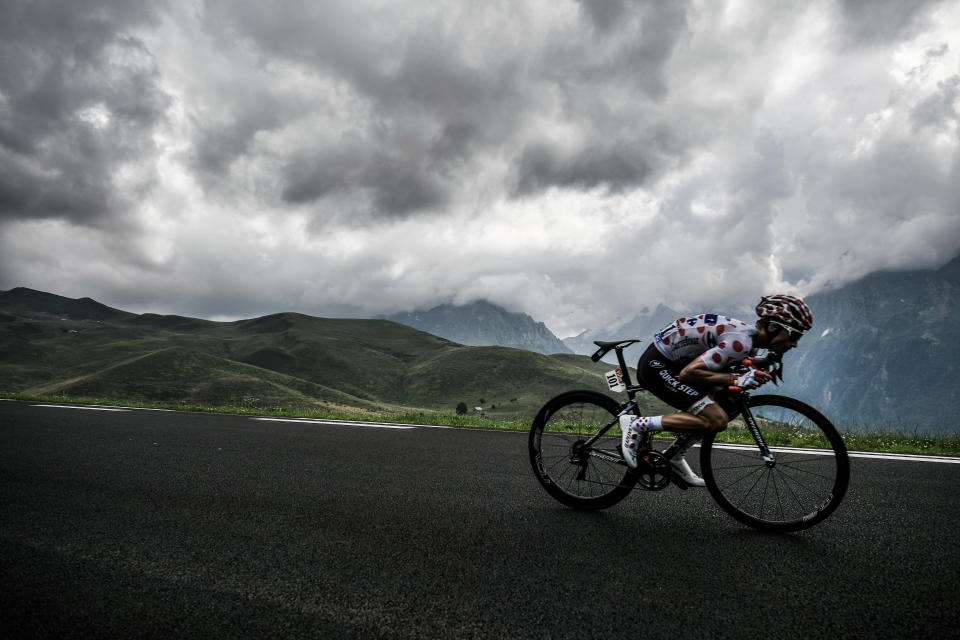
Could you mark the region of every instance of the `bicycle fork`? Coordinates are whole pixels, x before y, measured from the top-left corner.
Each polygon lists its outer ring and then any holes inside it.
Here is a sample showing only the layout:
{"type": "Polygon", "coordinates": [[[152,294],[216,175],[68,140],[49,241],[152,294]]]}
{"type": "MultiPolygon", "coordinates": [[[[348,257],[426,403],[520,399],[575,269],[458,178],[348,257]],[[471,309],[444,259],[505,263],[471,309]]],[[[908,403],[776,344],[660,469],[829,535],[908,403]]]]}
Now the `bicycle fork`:
{"type": "Polygon", "coordinates": [[[758,426],[756,421],[745,402],[741,404],[741,412],[748,429],[753,437],[759,449],[761,456],[765,462],[766,466],[771,468],[777,463],[765,440],[758,426]]]}

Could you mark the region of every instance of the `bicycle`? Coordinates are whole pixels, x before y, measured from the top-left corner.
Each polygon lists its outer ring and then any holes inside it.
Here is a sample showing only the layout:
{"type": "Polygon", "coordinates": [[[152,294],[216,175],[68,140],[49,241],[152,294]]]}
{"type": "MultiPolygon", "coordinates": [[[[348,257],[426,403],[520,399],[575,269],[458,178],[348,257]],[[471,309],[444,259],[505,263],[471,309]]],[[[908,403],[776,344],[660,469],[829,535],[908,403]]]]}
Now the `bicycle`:
{"type": "MultiPolygon", "coordinates": [[[[703,434],[700,446],[701,473],[710,494],[723,510],[746,525],[765,531],[788,532],[809,528],[827,518],[843,500],[849,481],[849,462],[843,439],[829,420],[813,407],[787,396],[752,394],[732,386],[717,400],[731,417],[726,431],[750,433],[748,444],[719,443],[714,433],[703,434]],[[798,441],[804,446],[784,446],[798,441]]],[[[604,509],[619,502],[637,487],[657,492],[674,483],[686,489],[683,479],[673,476],[670,460],[692,436],[680,434],[668,448],[657,451],[649,434],[641,440],[636,471],[629,468],[621,456],[619,417],[626,414],[641,415],[636,397],[645,388],[632,384],[622,351],[639,340],[623,340],[611,342],[595,341],[599,349],[590,358],[595,362],[615,349],[620,369],[606,373],[609,390],[628,393],[628,402],[622,403],[598,391],[580,390],[565,392],[548,401],[535,416],[529,435],[529,456],[538,481],[551,496],[570,507],[581,509],[604,509]]],[[[777,384],[782,380],[782,362],[772,351],[768,356],[744,361],[736,367],[741,371],[750,366],[769,370],[777,384]]]]}

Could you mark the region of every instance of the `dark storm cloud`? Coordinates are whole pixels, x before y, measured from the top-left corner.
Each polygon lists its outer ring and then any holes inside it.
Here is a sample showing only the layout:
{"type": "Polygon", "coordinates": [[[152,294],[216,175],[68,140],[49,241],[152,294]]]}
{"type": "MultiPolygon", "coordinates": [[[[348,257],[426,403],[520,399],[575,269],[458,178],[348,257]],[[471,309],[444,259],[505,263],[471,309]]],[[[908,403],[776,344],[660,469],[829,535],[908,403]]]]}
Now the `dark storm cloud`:
{"type": "Polygon", "coordinates": [[[319,153],[312,153],[291,163],[285,172],[288,181],[282,195],[285,202],[297,204],[316,201],[328,195],[362,191],[369,193],[377,211],[393,215],[402,215],[438,206],[445,201],[444,191],[434,174],[405,157],[392,156],[387,152],[375,152],[369,156],[367,148],[325,149],[319,153]]]}
{"type": "Polygon", "coordinates": [[[198,170],[202,176],[213,177],[222,177],[228,169],[231,163],[248,151],[251,143],[258,132],[276,128],[284,122],[284,115],[290,111],[281,101],[272,96],[254,92],[245,100],[231,100],[219,107],[227,113],[226,121],[195,121],[192,159],[194,168],[198,170]]]}
{"type": "Polygon", "coordinates": [[[525,146],[516,159],[516,194],[527,195],[553,187],[584,189],[603,188],[612,194],[643,185],[652,174],[673,164],[684,152],[681,136],[658,123],[647,120],[643,104],[660,102],[668,93],[663,69],[674,47],[687,28],[686,3],[658,3],[612,0],[580,0],[581,8],[595,29],[592,42],[585,47],[583,41],[577,41],[574,47],[565,42],[556,42],[539,74],[552,80],[563,107],[561,123],[583,133],[584,141],[577,150],[561,150],[559,145],[546,140],[536,140],[525,146]]]}
{"type": "Polygon", "coordinates": [[[915,129],[921,129],[925,127],[938,127],[959,119],[957,111],[954,105],[960,95],[960,75],[955,75],[940,83],[937,91],[916,106],[910,114],[915,129]]]}
{"type": "Polygon", "coordinates": [[[609,30],[619,23],[624,16],[628,5],[637,4],[626,0],[578,0],[584,11],[588,14],[596,28],[601,32],[605,32],[609,30]]]}
{"type": "Polygon", "coordinates": [[[468,122],[460,121],[454,121],[446,124],[431,143],[429,154],[431,166],[436,168],[441,173],[464,162],[470,155],[474,142],[479,138],[476,126],[468,122]]]}
{"type": "MultiPolygon", "coordinates": [[[[289,2],[266,11],[259,2],[206,3],[205,24],[210,33],[227,48],[243,42],[261,52],[263,60],[284,60],[300,68],[311,77],[327,79],[366,113],[351,114],[355,128],[339,136],[324,130],[304,137],[278,151],[280,175],[270,182],[280,185],[280,200],[299,205],[317,202],[333,195],[356,197],[371,202],[371,215],[397,216],[442,206],[456,186],[450,174],[464,164],[480,142],[495,146],[499,132],[511,130],[507,122],[517,112],[514,61],[493,69],[470,66],[459,53],[454,35],[445,33],[443,26],[428,19],[421,25],[405,26],[372,14],[353,14],[348,3],[328,3],[321,9],[290,10],[289,2]]],[[[199,137],[194,150],[195,167],[209,174],[220,174],[247,151],[257,134],[272,132],[314,112],[336,112],[336,97],[309,96],[299,112],[289,105],[262,109],[276,100],[270,86],[238,90],[226,100],[231,106],[221,122],[198,122],[199,137]]]]}
{"type": "Polygon", "coordinates": [[[63,217],[79,224],[95,224],[98,219],[117,211],[127,199],[141,194],[149,185],[149,178],[141,177],[126,185],[122,194],[114,188],[115,171],[123,161],[139,160],[149,146],[152,126],[161,119],[168,99],[158,87],[158,72],[149,51],[127,30],[153,21],[151,4],[83,0],[66,3],[50,1],[8,1],[0,5],[0,104],[0,219],[63,217]]]}
{"type": "Polygon", "coordinates": [[[554,187],[581,189],[602,188],[613,194],[643,185],[653,174],[673,164],[684,152],[679,136],[655,120],[650,122],[645,104],[655,105],[666,97],[665,65],[677,43],[687,30],[686,2],[664,3],[621,0],[579,0],[585,23],[584,37],[548,43],[548,51],[535,75],[549,80],[562,108],[557,124],[580,132],[581,140],[574,149],[549,138],[535,139],[522,148],[515,159],[516,194],[525,196],[554,187]]]}
{"type": "MultiPolygon", "coordinates": [[[[308,137],[281,152],[281,174],[270,182],[280,185],[279,199],[288,204],[321,206],[325,198],[352,194],[371,202],[373,215],[395,216],[442,208],[460,187],[464,176],[480,173],[483,161],[506,154],[514,169],[505,176],[509,193],[525,196],[554,186],[568,188],[603,187],[614,193],[643,184],[662,155],[675,156],[681,150],[656,147],[664,140],[648,136],[642,143],[656,145],[640,153],[635,147],[639,102],[661,100],[667,90],[662,71],[678,38],[687,29],[685,3],[631,2],[585,2],[575,38],[564,32],[542,34],[529,47],[534,56],[497,56],[496,43],[481,42],[488,50],[478,57],[467,41],[472,34],[470,21],[452,12],[449,23],[443,9],[422,13],[412,22],[404,11],[394,14],[355,9],[348,3],[325,3],[321,9],[285,1],[267,11],[260,2],[206,2],[205,26],[223,46],[253,46],[265,60],[287,60],[314,76],[329,78],[370,111],[348,146],[324,136],[308,137]],[[529,139],[529,121],[548,115],[554,126],[574,128],[590,140],[578,151],[559,152],[549,132],[529,139]],[[625,106],[612,107],[607,101],[631,92],[625,106]],[[583,47],[582,38],[594,37],[594,45],[583,47]]],[[[289,123],[256,106],[273,99],[255,88],[230,97],[231,110],[222,121],[201,123],[195,153],[195,166],[212,175],[222,175],[230,163],[247,153],[254,137],[289,123]]]]}
{"type": "Polygon", "coordinates": [[[846,35],[856,44],[886,44],[910,36],[923,26],[923,20],[929,18],[929,8],[939,4],[943,4],[945,0],[842,0],[840,4],[846,35]]]}
{"type": "Polygon", "coordinates": [[[625,84],[635,91],[638,99],[658,99],[665,95],[668,86],[663,76],[664,66],[676,45],[688,33],[687,12],[689,2],[651,2],[644,0],[578,0],[593,29],[592,40],[587,46],[578,38],[564,55],[562,47],[556,54],[557,68],[544,68],[543,73],[556,75],[566,85],[571,78],[596,88],[609,88],[625,84]],[[616,84],[604,86],[611,81],[616,84]]]}
{"type": "Polygon", "coordinates": [[[542,143],[537,143],[526,148],[519,162],[516,193],[523,195],[539,192],[551,186],[568,187],[585,190],[601,187],[613,193],[641,184],[650,171],[647,162],[636,149],[626,145],[615,145],[606,149],[597,144],[573,154],[566,154],[542,143]]]}

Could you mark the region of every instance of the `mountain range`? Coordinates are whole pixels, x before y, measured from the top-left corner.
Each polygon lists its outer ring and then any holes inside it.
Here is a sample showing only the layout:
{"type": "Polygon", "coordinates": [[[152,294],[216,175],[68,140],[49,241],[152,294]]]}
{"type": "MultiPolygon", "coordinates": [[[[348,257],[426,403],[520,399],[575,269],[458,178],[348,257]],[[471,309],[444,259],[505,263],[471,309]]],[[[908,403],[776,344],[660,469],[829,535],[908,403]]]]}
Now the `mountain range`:
{"type": "Polygon", "coordinates": [[[463,305],[444,304],[430,309],[389,315],[386,319],[415,328],[464,345],[479,346],[499,346],[519,348],[547,355],[558,353],[574,353],[541,322],[537,322],[527,314],[510,312],[486,301],[481,300],[463,305]]]}
{"type": "Polygon", "coordinates": [[[607,389],[603,374],[611,367],[574,354],[545,355],[515,348],[466,346],[385,319],[328,319],[293,313],[281,313],[235,322],[216,322],[174,315],[136,314],[109,307],[89,298],[71,299],[25,288],[0,292],[0,391],[45,396],[95,397],[113,400],[252,407],[327,408],[347,407],[374,412],[402,412],[408,409],[453,411],[460,403],[494,418],[529,418],[553,395],[574,388],[607,389]]]}
{"type": "MultiPolygon", "coordinates": [[[[645,308],[631,320],[611,331],[586,331],[576,336],[564,339],[563,343],[575,353],[586,355],[592,354],[596,349],[593,340],[599,340],[608,341],[626,339],[639,339],[640,343],[632,345],[624,350],[625,359],[629,367],[635,365],[643,351],[647,348],[654,333],[683,315],[660,303],[653,309],[645,308]]],[[[604,358],[605,362],[616,363],[615,354],[609,353],[604,358]]]]}
{"type": "Polygon", "coordinates": [[[787,355],[786,383],[793,395],[825,410],[844,417],[853,425],[870,426],[877,423],[922,431],[941,429],[955,432],[960,430],[960,422],[953,410],[960,399],[960,343],[957,338],[960,327],[960,260],[959,256],[939,269],[873,273],[857,282],[832,291],[812,295],[807,300],[814,313],[814,328],[795,351],[787,355]]]}

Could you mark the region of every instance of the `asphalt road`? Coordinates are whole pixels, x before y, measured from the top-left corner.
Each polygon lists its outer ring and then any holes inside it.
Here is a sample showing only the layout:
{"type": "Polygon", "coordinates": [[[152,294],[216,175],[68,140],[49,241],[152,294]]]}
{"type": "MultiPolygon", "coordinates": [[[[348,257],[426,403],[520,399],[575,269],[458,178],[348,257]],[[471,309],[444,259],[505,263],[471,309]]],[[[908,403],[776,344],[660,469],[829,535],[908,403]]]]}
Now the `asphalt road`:
{"type": "Polygon", "coordinates": [[[143,411],[94,411],[0,401],[0,633],[4,637],[129,637],[666,638],[937,638],[955,634],[960,622],[960,465],[853,458],[850,492],[837,512],[817,527],[795,535],[768,535],[743,527],[719,509],[704,490],[639,492],[600,514],[573,511],[552,500],[536,483],[527,460],[525,434],[471,429],[414,428],[409,429],[262,421],[243,416],[143,411]]]}

